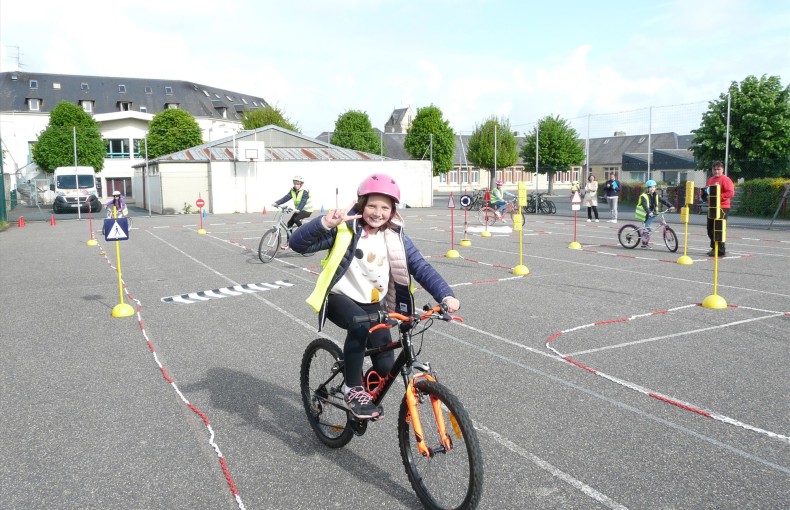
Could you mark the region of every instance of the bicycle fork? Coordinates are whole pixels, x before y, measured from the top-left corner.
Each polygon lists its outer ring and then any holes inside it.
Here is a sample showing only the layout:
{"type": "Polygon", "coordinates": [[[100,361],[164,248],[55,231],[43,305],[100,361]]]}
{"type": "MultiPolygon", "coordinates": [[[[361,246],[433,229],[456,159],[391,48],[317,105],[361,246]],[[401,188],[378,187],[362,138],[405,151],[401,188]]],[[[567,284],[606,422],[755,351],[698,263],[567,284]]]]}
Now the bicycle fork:
{"type": "MultiPolygon", "coordinates": [[[[425,443],[423,429],[419,415],[418,408],[418,399],[416,390],[414,386],[414,381],[418,378],[423,378],[434,383],[436,379],[427,374],[419,374],[410,381],[406,391],[406,401],[410,419],[413,429],[419,452],[424,456],[429,458],[435,454],[425,443]]],[[[441,407],[441,402],[431,395],[431,402],[436,423],[438,428],[438,432],[445,452],[452,451],[452,440],[447,433],[447,429],[441,407]]],[[[451,413],[450,418],[453,428],[460,438],[460,432],[454,417],[451,413]]]]}

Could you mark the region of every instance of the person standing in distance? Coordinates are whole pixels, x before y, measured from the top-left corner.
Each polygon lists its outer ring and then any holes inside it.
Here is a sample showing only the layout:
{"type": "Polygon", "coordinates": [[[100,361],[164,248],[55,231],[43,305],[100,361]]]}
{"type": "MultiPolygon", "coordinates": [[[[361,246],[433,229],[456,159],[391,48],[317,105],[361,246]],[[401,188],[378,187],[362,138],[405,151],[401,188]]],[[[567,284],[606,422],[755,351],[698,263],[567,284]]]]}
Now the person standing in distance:
{"type": "MultiPolygon", "coordinates": [[[[716,185],[720,185],[720,219],[726,219],[731,205],[730,199],[734,196],[734,185],[732,181],[728,176],[724,175],[724,165],[722,161],[715,161],[712,165],[712,176],[707,180],[706,187],[716,185]]],[[[710,242],[710,250],[706,255],[712,258],[715,254],[714,227],[714,220],[708,217],[707,222],[707,232],[710,242]]],[[[718,257],[725,257],[725,243],[720,241],[718,251],[718,257]]],[[[707,188],[704,192],[704,198],[707,199],[707,188]]]]}
{"type": "Polygon", "coordinates": [[[607,222],[617,223],[618,213],[618,197],[620,189],[620,184],[614,171],[609,174],[609,178],[604,185],[605,195],[609,206],[611,219],[607,222]]]}
{"type": "Polygon", "coordinates": [[[593,212],[595,217],[594,221],[599,222],[597,206],[598,195],[597,197],[598,184],[594,175],[591,173],[588,177],[588,181],[585,187],[585,194],[583,198],[582,205],[587,208],[587,222],[593,221],[592,216],[593,212]]]}

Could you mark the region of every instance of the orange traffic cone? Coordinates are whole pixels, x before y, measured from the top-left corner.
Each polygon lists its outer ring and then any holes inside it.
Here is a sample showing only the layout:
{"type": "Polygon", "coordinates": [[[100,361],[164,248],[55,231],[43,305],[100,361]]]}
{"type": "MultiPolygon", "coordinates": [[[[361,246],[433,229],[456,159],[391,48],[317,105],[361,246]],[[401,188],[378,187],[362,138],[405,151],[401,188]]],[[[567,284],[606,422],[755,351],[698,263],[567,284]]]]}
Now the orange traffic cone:
{"type": "Polygon", "coordinates": [[[20,216],[18,220],[18,227],[25,227],[26,225],[24,217],[20,216]]]}
{"type": "Polygon", "coordinates": [[[50,224],[51,226],[55,226],[56,224],[56,220],[54,214],[51,215],[50,224]]]}

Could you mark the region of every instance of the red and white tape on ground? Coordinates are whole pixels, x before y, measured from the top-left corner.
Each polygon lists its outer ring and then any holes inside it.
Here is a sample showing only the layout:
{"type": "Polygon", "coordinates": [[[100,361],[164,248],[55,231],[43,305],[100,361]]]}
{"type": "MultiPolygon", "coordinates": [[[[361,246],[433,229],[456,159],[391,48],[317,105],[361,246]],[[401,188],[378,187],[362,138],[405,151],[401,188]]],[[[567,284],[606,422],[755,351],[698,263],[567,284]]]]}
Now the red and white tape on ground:
{"type": "MultiPolygon", "coordinates": [[[[546,347],[559,357],[571,364],[586,371],[620,385],[655,399],[703,416],[761,434],[790,444],[790,437],[753,426],[732,418],[662,394],[597,370],[576,360],[554,348],[551,344],[563,335],[591,327],[602,326],[609,324],[627,322],[643,318],[666,314],[698,306],[700,304],[691,304],[673,308],[621,318],[595,322],[560,331],[550,336],[545,343],[546,347]]],[[[790,316],[790,312],[781,312],[729,305],[730,307],[756,311],[770,314],[755,320],[784,316],[790,316]]]]}
{"type": "MultiPolygon", "coordinates": [[[[171,386],[179,397],[190,410],[200,417],[209,433],[209,437],[208,442],[217,454],[222,471],[240,510],[246,510],[231,475],[223,454],[215,441],[215,433],[206,415],[185,397],[158,358],[156,351],[145,330],[142,319],[141,312],[141,302],[132,296],[128,290],[126,282],[121,279],[123,291],[129,299],[136,303],[136,313],[139,327],[142,333],[144,339],[152,355],[164,378],[171,386]]],[[[99,245],[100,252],[104,257],[110,267],[117,272],[117,268],[113,266],[104,249],[99,245]]]]}

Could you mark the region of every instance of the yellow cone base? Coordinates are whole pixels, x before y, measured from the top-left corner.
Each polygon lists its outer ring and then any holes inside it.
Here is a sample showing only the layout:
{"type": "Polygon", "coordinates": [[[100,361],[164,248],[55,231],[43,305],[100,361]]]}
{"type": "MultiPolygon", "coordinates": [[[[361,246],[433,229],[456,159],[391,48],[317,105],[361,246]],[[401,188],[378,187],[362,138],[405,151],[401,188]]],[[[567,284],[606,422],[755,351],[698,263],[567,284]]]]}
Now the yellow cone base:
{"type": "Polygon", "coordinates": [[[118,318],[125,317],[133,316],[135,313],[133,307],[127,303],[121,303],[112,308],[112,317],[118,318]]]}
{"type": "Polygon", "coordinates": [[[460,253],[456,250],[452,249],[446,253],[446,257],[449,258],[458,258],[460,257],[460,253]]]}
{"type": "Polygon", "coordinates": [[[492,235],[489,231],[485,230],[486,231],[481,232],[481,237],[491,237],[492,235]]]}
{"type": "Polygon", "coordinates": [[[467,239],[463,239],[458,243],[462,246],[466,246],[464,247],[470,246],[472,245],[471,240],[467,239]]]}
{"type": "Polygon", "coordinates": [[[196,232],[201,235],[205,235],[206,234],[206,230],[201,228],[202,229],[200,229],[196,232]]]}
{"type": "Polygon", "coordinates": [[[692,258],[686,255],[682,255],[684,256],[679,257],[676,262],[679,264],[684,265],[690,265],[694,264],[692,258]]]}
{"type": "Polygon", "coordinates": [[[573,242],[571,242],[568,247],[570,249],[575,249],[579,250],[582,249],[582,245],[579,242],[575,241],[573,242]]]}
{"type": "Polygon", "coordinates": [[[530,274],[530,272],[528,268],[524,265],[518,265],[513,268],[512,273],[515,275],[526,275],[530,274]]]}
{"type": "Polygon", "coordinates": [[[718,295],[715,294],[707,296],[703,301],[702,304],[703,307],[713,309],[724,309],[728,307],[726,300],[722,297],[718,295]]]}
{"type": "Polygon", "coordinates": [[[87,247],[88,246],[94,246],[98,245],[98,241],[94,239],[91,239],[86,242],[87,247]]]}

